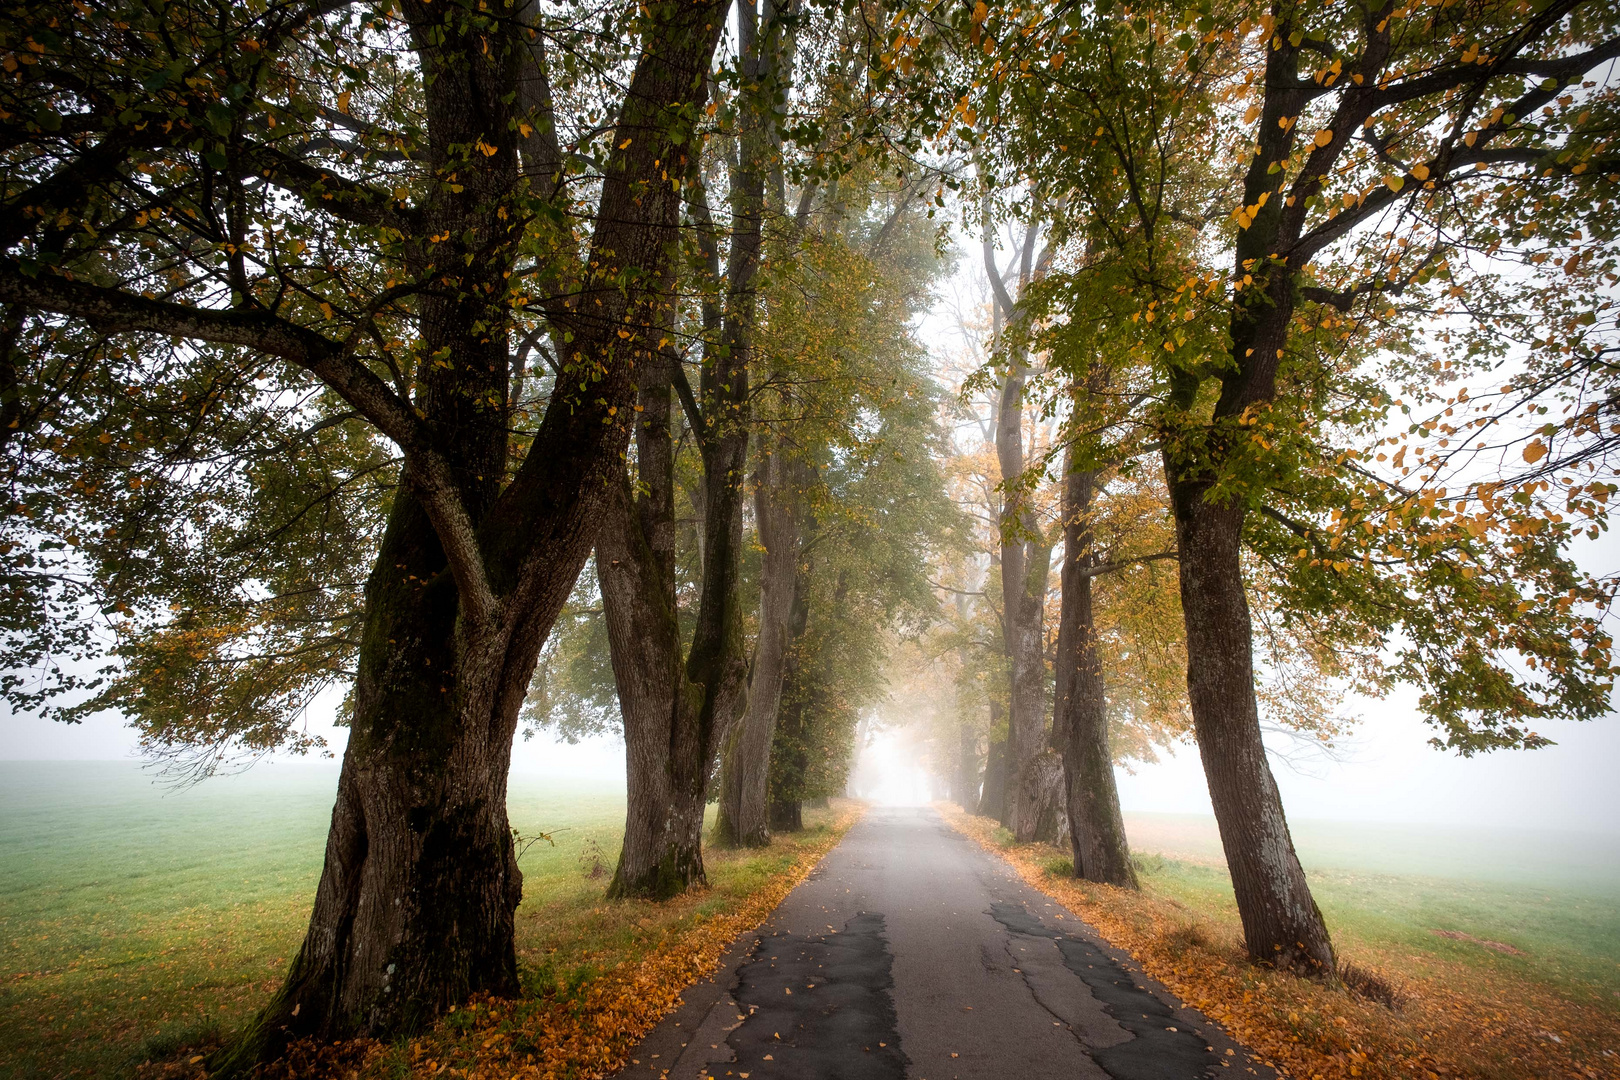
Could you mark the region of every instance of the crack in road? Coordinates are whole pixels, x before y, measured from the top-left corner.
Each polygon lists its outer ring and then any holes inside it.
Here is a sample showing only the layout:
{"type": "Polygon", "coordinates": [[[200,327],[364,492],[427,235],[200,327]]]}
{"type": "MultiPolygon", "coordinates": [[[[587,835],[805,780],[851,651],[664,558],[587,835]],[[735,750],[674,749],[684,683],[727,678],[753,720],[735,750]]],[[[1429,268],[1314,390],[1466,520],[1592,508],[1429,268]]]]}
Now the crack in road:
{"type": "MultiPolygon", "coordinates": [[[[1113,1080],[1194,1080],[1205,1076],[1219,1063],[1202,1036],[1188,1029],[1171,1008],[1136,981],[1136,977],[1094,943],[1046,926],[1021,904],[998,901],[991,904],[989,914],[1013,935],[1034,939],[1050,939],[1056,944],[1065,967],[1083,982],[1109,1015],[1135,1038],[1109,1047],[1088,1047],[1088,1053],[1113,1080]]],[[[1031,993],[1042,1006],[1048,1008],[1031,985],[1031,993]]]]}

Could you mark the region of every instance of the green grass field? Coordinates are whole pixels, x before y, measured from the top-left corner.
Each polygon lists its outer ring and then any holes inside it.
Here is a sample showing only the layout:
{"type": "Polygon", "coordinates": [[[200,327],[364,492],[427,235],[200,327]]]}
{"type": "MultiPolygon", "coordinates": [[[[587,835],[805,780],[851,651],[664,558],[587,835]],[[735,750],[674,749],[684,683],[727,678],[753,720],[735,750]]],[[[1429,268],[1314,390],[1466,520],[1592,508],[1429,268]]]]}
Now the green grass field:
{"type": "MultiPolygon", "coordinates": [[[[1460,961],[1508,976],[1543,980],[1580,999],[1620,999],[1620,837],[1610,834],[1577,835],[1305,822],[1296,823],[1292,831],[1316,898],[1337,940],[1377,959],[1398,956],[1401,970],[1422,976],[1429,960],[1460,961]],[[1478,943],[1493,942],[1516,949],[1518,955],[1478,943]],[[1446,936],[1435,931],[1466,934],[1473,941],[1446,936]]],[[[1232,893],[1212,819],[1180,815],[1126,814],[1127,832],[1152,886],[1195,910],[1230,905],[1232,893]]]]}
{"type": "MultiPolygon", "coordinates": [[[[318,872],[336,778],[335,767],[272,764],[179,791],[165,790],[132,763],[0,763],[0,1079],[113,1076],[212,1023],[228,1028],[246,1018],[276,985],[299,943],[318,872]]],[[[1582,994],[1620,995],[1620,865],[1612,838],[1500,837],[1300,823],[1295,834],[1321,904],[1341,941],[1373,955],[1399,953],[1405,967],[1458,958],[1582,994]],[[1520,949],[1519,957],[1432,933],[1448,929],[1520,949]]],[[[518,919],[520,959],[531,980],[574,979],[637,948],[638,937],[653,933],[645,913],[621,911],[599,901],[620,842],[623,792],[520,775],[511,782],[511,821],[526,836],[548,831],[556,843],[536,842],[524,856],[525,900],[518,919]]],[[[1155,888],[1194,909],[1231,902],[1213,825],[1205,819],[1128,814],[1127,825],[1155,888]]],[[[791,853],[776,851],[755,857],[714,860],[715,904],[765,878],[791,853]]]]}
{"type": "MultiPolygon", "coordinates": [[[[336,767],[274,764],[179,791],[164,789],[133,764],[96,762],[0,763],[0,1075],[2,1079],[111,1076],[139,1061],[144,1050],[160,1049],[213,1023],[228,1028],[249,1016],[278,982],[301,939],[319,869],[336,780],[336,767]]],[[[588,905],[606,883],[589,877],[597,851],[610,872],[622,829],[623,793],[520,776],[513,778],[510,809],[513,825],[526,836],[549,831],[556,844],[535,843],[521,859],[527,882],[524,910],[520,909],[520,948],[543,929],[532,915],[547,907],[588,905]]]]}

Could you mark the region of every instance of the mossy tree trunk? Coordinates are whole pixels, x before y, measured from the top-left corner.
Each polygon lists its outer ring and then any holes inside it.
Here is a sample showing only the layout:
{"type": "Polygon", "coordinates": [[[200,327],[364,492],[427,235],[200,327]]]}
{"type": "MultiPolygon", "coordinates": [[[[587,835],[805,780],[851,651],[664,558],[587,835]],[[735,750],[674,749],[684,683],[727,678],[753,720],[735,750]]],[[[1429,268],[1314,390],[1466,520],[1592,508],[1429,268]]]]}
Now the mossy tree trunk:
{"type": "MultiPolygon", "coordinates": [[[[780,705],[770,756],[768,787],[768,822],[770,830],[794,833],[803,829],[801,807],[808,760],[809,711],[813,689],[806,650],[810,608],[811,568],[807,554],[801,554],[796,569],[788,626],[788,642],[784,664],[780,705]]],[[[805,523],[801,553],[814,541],[815,522],[812,516],[805,523]]]]}

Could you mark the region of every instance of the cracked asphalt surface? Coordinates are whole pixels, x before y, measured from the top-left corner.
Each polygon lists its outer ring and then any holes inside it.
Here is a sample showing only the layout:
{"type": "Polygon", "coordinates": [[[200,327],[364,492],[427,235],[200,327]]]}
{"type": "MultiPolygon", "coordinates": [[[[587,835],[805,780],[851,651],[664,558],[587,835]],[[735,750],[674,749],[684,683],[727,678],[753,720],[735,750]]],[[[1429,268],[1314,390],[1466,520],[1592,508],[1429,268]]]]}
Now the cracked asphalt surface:
{"type": "Polygon", "coordinates": [[[1059,903],[1026,885],[1007,864],[957,832],[930,808],[873,808],[757,931],[739,938],[715,979],[687,990],[684,1003],[643,1041],[620,1076],[702,1080],[732,1077],[762,1080],[1072,1080],[1178,1080],[1276,1076],[1199,1013],[1189,1010],[1059,903]]]}

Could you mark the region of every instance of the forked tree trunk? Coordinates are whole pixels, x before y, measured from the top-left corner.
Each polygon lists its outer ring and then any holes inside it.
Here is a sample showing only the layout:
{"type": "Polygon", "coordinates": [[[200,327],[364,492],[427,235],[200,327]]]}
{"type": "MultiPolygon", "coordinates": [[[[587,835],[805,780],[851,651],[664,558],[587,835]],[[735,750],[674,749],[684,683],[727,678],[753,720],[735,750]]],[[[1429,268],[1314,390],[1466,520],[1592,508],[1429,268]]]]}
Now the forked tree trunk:
{"type": "MultiPolygon", "coordinates": [[[[628,479],[614,486],[619,495],[598,542],[597,563],[626,739],[628,798],[625,840],[608,896],[665,898],[704,881],[701,828],[712,768],[724,741],[746,706],[748,688],[739,579],[749,424],[749,377],[756,319],[756,284],[762,241],[768,137],[763,93],[768,67],[763,58],[781,35],[773,30],[762,50],[754,3],[739,0],[737,12],[742,73],[746,82],[739,156],[730,191],[732,226],[726,272],[726,300],[717,328],[712,304],[704,313],[706,336],[700,371],[700,398],[687,405],[702,464],[701,582],[690,644],[683,658],[674,561],[674,455],[670,425],[672,389],[684,383],[677,355],[667,350],[660,370],[647,372],[637,430],[637,481],[643,494],[632,497],[628,479]]],[[[711,273],[718,273],[718,255],[707,227],[699,235],[711,273]]]]}
{"type": "Polygon", "coordinates": [[[734,593],[740,526],[733,530],[729,517],[741,515],[735,484],[715,484],[706,503],[706,576],[702,605],[723,604],[722,612],[699,618],[690,653],[684,655],[676,600],[670,367],[651,373],[641,393],[636,443],[640,495],[633,494],[628,475],[616,477],[597,543],[597,569],[626,744],[627,812],[624,842],[608,897],[668,898],[703,880],[702,827],[711,767],[746,692],[739,614],[734,593]]]}
{"type": "MultiPolygon", "coordinates": [[[[424,206],[425,235],[432,231],[444,287],[419,298],[419,335],[424,354],[449,358],[419,373],[413,403],[422,429],[404,444],[404,474],[367,587],[352,719],[322,872],[306,937],[281,990],[237,1040],[209,1063],[215,1076],[244,1072],[299,1038],[385,1037],[417,1030],[472,993],[517,991],[513,917],[522,889],[505,808],[512,736],[536,658],[587,554],[610,467],[622,453],[628,428],[610,417],[632,404],[632,360],[651,355],[648,331],[667,306],[679,197],[641,179],[691,139],[689,114],[719,33],[721,9],[711,3],[666,8],[657,15],[657,42],[637,63],[617,130],[623,143],[607,164],[589,265],[612,282],[606,289],[587,271],[579,282],[602,297],[585,321],[557,311],[589,365],[558,379],[558,397],[592,395],[601,408],[549,408],[526,458],[508,485],[508,315],[487,298],[504,296],[522,237],[506,207],[520,187],[513,106],[522,50],[518,31],[497,39],[455,17],[413,1],[405,10],[424,69],[429,158],[442,171],[456,155],[460,181],[424,206]],[[471,164],[458,155],[478,137],[494,148],[471,164]]],[[[376,395],[360,375],[349,375],[348,392],[376,395]]]]}
{"type": "MultiPolygon", "coordinates": [[[[667,501],[672,485],[654,478],[653,494],[633,501],[628,478],[620,476],[597,541],[596,560],[626,747],[627,813],[623,845],[608,895],[667,898],[704,879],[701,836],[709,764],[718,741],[703,727],[704,689],[686,679],[675,599],[673,533],[667,501]]],[[[669,387],[644,388],[642,425],[667,424],[669,387]],[[646,403],[662,390],[662,414],[646,403]]],[[[660,475],[646,438],[638,432],[644,477],[660,475]]]]}
{"type": "Polygon", "coordinates": [[[760,609],[754,657],[750,675],[748,707],[728,742],[722,762],[721,791],[715,834],[722,842],[740,846],[763,846],[770,842],[768,799],[770,759],[790,642],[793,602],[800,546],[799,530],[794,510],[803,471],[788,457],[792,450],[779,440],[759,465],[756,486],[756,524],[759,541],[765,549],[761,568],[760,609]]]}
{"type": "Polygon", "coordinates": [[[1055,671],[1053,738],[1063,758],[1071,841],[1076,876],[1125,888],[1139,888],[1124,830],[1110,748],[1104,674],[1097,645],[1092,588],[1096,559],[1091,518],[1097,472],[1073,468],[1072,459],[1067,463],[1061,503],[1066,553],[1061,572],[1061,603],[1055,671]]]}
{"type": "Polygon", "coordinates": [[[506,813],[507,773],[518,711],[510,705],[524,693],[528,676],[520,665],[506,672],[500,644],[457,641],[457,597],[432,527],[408,490],[396,498],[376,568],[366,590],[368,616],[351,726],[320,880],[307,936],[280,993],[261,1019],[252,1053],[226,1066],[250,1064],[255,1056],[272,1057],[290,1038],[415,1030],[475,992],[509,994],[518,990],[512,919],[522,891],[506,813]]]}
{"type": "Polygon", "coordinates": [[[996,265],[986,201],[983,252],[986,269],[992,280],[995,348],[1006,350],[1008,370],[999,393],[995,419],[995,444],[1003,489],[1000,562],[1004,611],[1003,633],[1009,664],[1008,736],[1006,741],[1002,820],[1021,843],[1034,839],[1037,811],[1021,797],[1032,761],[1045,747],[1045,663],[1043,641],[1044,605],[1052,546],[1043,537],[1023,484],[1026,461],[1023,426],[1023,397],[1026,390],[1029,320],[1019,305],[1032,282],[1044,276],[1050,260],[1050,246],[1037,264],[1033,254],[1039,224],[1032,220],[1025,233],[1018,278],[1019,294],[1017,303],[1007,292],[996,265]]]}
{"type": "Polygon", "coordinates": [[[1334,955],[1322,916],[1313,899],[1294,848],[1262,740],[1254,684],[1251,620],[1239,561],[1243,510],[1209,504],[1199,484],[1171,483],[1180,558],[1180,589],[1187,631],[1188,687],[1197,740],[1250,954],[1259,961],[1308,974],[1333,973],[1334,955]]]}

